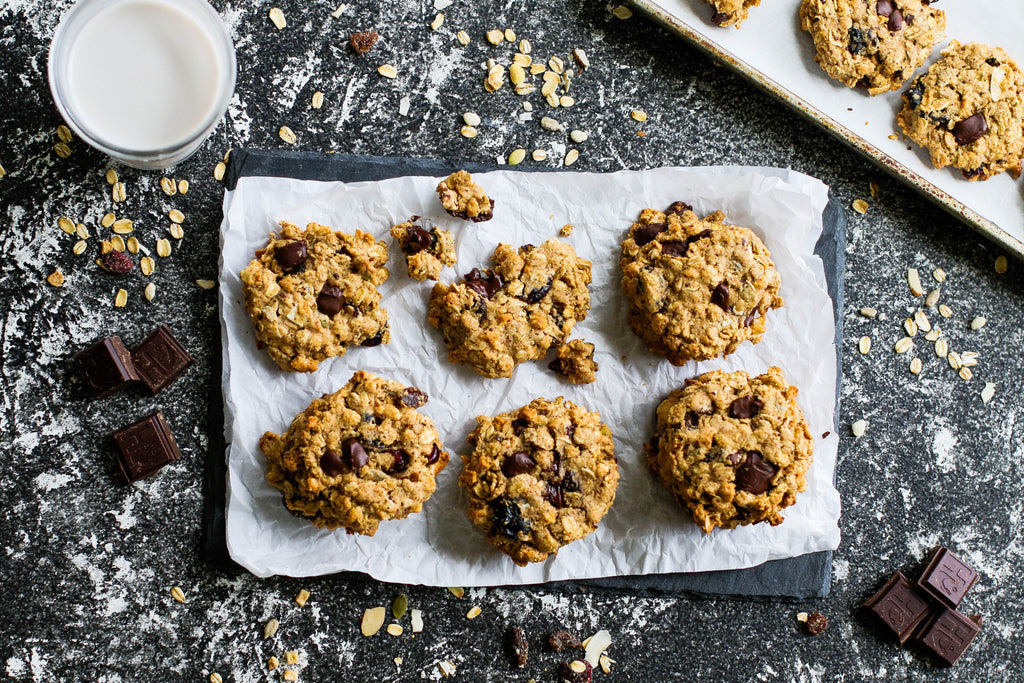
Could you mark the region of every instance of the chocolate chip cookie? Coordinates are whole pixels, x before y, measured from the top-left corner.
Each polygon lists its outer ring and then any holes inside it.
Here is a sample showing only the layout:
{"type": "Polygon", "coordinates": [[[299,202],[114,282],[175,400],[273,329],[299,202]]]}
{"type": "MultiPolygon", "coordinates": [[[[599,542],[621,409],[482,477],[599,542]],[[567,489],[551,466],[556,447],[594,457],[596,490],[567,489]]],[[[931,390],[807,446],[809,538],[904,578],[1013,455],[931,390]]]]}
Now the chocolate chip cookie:
{"type": "Polygon", "coordinates": [[[903,96],[904,106],[897,116],[898,123],[907,136],[929,151],[932,164],[937,168],[955,166],[968,180],[983,180],[1007,170],[1015,177],[1020,177],[1024,152],[1024,76],[1018,66],[1003,49],[976,43],[962,45],[954,41],[927,72],[917,77],[903,96]]]}
{"type": "Polygon", "coordinates": [[[817,52],[815,59],[829,76],[851,87],[861,87],[873,95],[897,89],[924,63],[945,32],[945,17],[943,11],[930,6],[930,0],[803,0],[800,9],[801,28],[812,36],[817,52]]]}
{"type": "Polygon", "coordinates": [[[708,534],[715,526],[728,529],[765,521],[774,526],[783,522],[781,510],[795,503],[797,493],[806,489],[805,474],[812,461],[813,439],[796,399],[797,389],[787,384],[780,368],[770,367],[766,373],[752,379],[743,371],[728,373],[717,370],[686,381],[684,388],[673,391],[657,408],[657,434],[645,448],[648,466],[683,506],[689,509],[695,522],[708,534]]]}
{"type": "Polygon", "coordinates": [[[633,329],[647,344],[651,351],[663,355],[674,365],[682,365],[691,360],[705,360],[732,353],[744,340],[759,343],[766,328],[766,312],[784,305],[778,293],[781,282],[768,249],[751,229],[725,224],[723,212],[715,212],[700,220],[684,202],[675,202],[664,212],[645,208],[623,242],[623,255],[620,262],[623,273],[622,285],[630,306],[630,322],[633,329]]]}
{"type": "Polygon", "coordinates": [[[266,432],[258,443],[268,462],[267,481],[282,491],[285,505],[297,515],[311,520],[317,527],[344,528],[351,532],[373,537],[381,521],[401,519],[419,511],[435,490],[435,479],[449,460],[433,421],[416,410],[427,402],[428,396],[420,390],[358,370],[342,389],[316,399],[294,419],[284,435],[266,432]]]}
{"type": "Polygon", "coordinates": [[[265,349],[283,371],[314,372],[320,360],[342,355],[351,345],[374,346],[390,341],[387,311],[380,305],[381,297],[377,287],[390,277],[386,266],[388,255],[386,243],[358,230],[353,234],[335,232],[326,226],[310,223],[304,231],[291,223],[283,222],[280,236],[272,235],[266,247],[257,251],[254,260],[240,273],[246,309],[253,321],[258,345],[265,349]]]}
{"type": "Polygon", "coordinates": [[[392,227],[390,234],[398,243],[401,250],[406,256],[407,266],[409,275],[419,281],[428,279],[437,281],[443,267],[454,265],[457,261],[454,238],[450,232],[431,226],[424,226],[419,216],[412,216],[409,221],[392,227]]]}
{"type": "Polygon", "coordinates": [[[487,536],[488,540],[520,566],[545,560],[567,544],[593,532],[613,503],[619,478],[611,432],[596,412],[589,411],[559,397],[552,402],[539,397],[526,406],[493,417],[477,416],[478,427],[467,437],[474,450],[464,461],[464,468],[459,479],[469,498],[469,517],[487,536]]]}
{"type": "Polygon", "coordinates": [[[482,188],[472,181],[471,175],[466,171],[460,170],[439,183],[436,189],[444,209],[452,216],[475,222],[482,222],[490,220],[493,216],[494,201],[488,197],[482,188]]]}
{"type": "Polygon", "coordinates": [[[589,310],[590,300],[588,286],[591,281],[591,263],[577,255],[571,246],[556,239],[550,239],[539,246],[527,245],[518,248],[500,243],[492,256],[493,269],[472,269],[460,283],[434,285],[429,301],[428,321],[442,331],[451,363],[466,363],[486,378],[510,377],[518,363],[543,358],[551,347],[561,344],[568,336],[576,322],[584,320],[589,310]]]}
{"type": "Polygon", "coordinates": [[[721,27],[734,26],[739,27],[741,22],[747,18],[749,9],[751,7],[759,5],[761,0],[704,0],[715,9],[711,17],[711,22],[721,27]]]}
{"type": "Polygon", "coordinates": [[[586,384],[596,381],[596,373],[598,366],[594,359],[595,345],[579,339],[574,339],[558,347],[556,351],[556,358],[548,365],[551,370],[573,384],[586,384]]]}

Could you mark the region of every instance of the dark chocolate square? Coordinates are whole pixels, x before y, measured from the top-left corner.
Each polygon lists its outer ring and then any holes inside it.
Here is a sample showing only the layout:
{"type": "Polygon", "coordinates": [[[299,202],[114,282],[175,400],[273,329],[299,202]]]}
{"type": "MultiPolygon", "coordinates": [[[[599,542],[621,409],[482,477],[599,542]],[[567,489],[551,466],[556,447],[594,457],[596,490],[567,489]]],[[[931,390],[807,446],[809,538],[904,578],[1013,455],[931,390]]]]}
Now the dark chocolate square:
{"type": "Polygon", "coordinates": [[[941,608],[940,612],[933,616],[920,630],[915,640],[938,657],[947,666],[952,666],[966,650],[981,628],[982,618],[978,615],[969,617],[954,609],[941,608]]]}
{"type": "Polygon", "coordinates": [[[926,600],[914,590],[913,586],[901,572],[897,571],[877,593],[864,603],[864,607],[872,612],[896,634],[902,644],[908,640],[916,628],[930,613],[931,608],[926,600]]]}
{"type": "Polygon", "coordinates": [[[112,434],[118,449],[118,463],[123,474],[130,484],[154,474],[166,465],[180,458],[180,453],[173,435],[161,411],[157,411],[149,416],[112,434]]]}
{"type": "Polygon", "coordinates": [[[131,356],[140,379],[144,382],[154,395],[170,384],[182,374],[194,361],[192,357],[176,339],[166,325],[161,324],[132,352],[131,356]]]}
{"type": "Polygon", "coordinates": [[[139,380],[131,355],[119,337],[114,336],[103,339],[74,356],[75,361],[80,370],[87,390],[97,398],[105,397],[134,382],[139,380]]]}
{"type": "Polygon", "coordinates": [[[978,575],[976,571],[967,565],[947,548],[940,546],[933,550],[930,560],[917,584],[918,588],[932,597],[947,607],[955,609],[961,602],[964,596],[978,580],[978,575]]]}

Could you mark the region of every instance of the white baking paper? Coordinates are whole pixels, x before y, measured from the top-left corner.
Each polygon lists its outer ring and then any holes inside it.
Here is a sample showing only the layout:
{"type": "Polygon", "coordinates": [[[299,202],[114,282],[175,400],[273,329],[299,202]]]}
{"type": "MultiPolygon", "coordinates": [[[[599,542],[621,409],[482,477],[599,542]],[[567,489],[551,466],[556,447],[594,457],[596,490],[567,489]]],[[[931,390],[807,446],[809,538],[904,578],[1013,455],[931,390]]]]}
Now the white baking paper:
{"type": "MultiPolygon", "coordinates": [[[[750,10],[740,29],[716,27],[709,20],[713,10],[704,0],[648,0],[718,47],[765,75],[821,113],[821,118],[841,125],[899,163],[995,224],[1020,243],[1016,249],[1024,254],[1024,187],[1006,172],[983,182],[965,180],[957,169],[934,169],[925,150],[903,136],[895,118],[902,105],[901,92],[906,88],[872,97],[860,89],[852,89],[828,77],[814,60],[815,50],[811,36],[800,29],[798,12],[802,0],[768,0],[750,10]],[[895,133],[898,139],[888,138],[895,133]]],[[[979,42],[1002,47],[1020,64],[1024,64],[1024,4],[1019,0],[986,0],[982,2],[943,2],[938,5],[946,14],[946,39],[937,45],[925,67],[934,62],[954,38],[962,43],[979,42]]],[[[648,110],[647,114],[656,120],[657,113],[648,110]]]]}
{"type": "Polygon", "coordinates": [[[833,314],[820,259],[812,255],[828,190],[820,181],[790,171],[741,168],[663,169],[609,174],[496,172],[475,176],[496,202],[494,220],[478,225],[448,217],[433,192],[438,179],[411,177],[357,184],[246,177],[225,198],[219,294],[223,327],[225,424],[228,455],[227,545],[233,558],[256,575],[310,576],[355,569],[385,581],[413,584],[483,586],[624,575],[730,569],[838,547],[839,496],[832,483],[838,440],[833,426],[836,380],[833,314]],[[351,349],[342,357],[323,362],[315,374],[284,373],[256,346],[238,275],[280,220],[323,223],[344,231],[360,229],[390,242],[389,228],[416,213],[455,233],[459,264],[441,275],[449,281],[477,266],[486,267],[497,243],[539,244],[570,222],[576,229],[568,239],[580,255],[594,262],[591,313],[572,333],[597,344],[598,382],[578,387],[564,382],[538,361],[519,366],[511,379],[485,379],[467,367],[450,365],[441,334],[425,321],[430,284],[409,279],[401,251],[391,248],[390,278],[381,289],[391,319],[392,342],[378,347],[351,349]],[[760,525],[704,535],[645,467],[641,444],[652,435],[656,405],[686,378],[716,368],[760,373],[774,363],[800,391],[799,400],[816,438],[814,462],[808,474],[808,486],[779,527],[760,525]],[[422,388],[431,398],[422,410],[434,420],[452,459],[422,512],[404,520],[383,523],[373,538],[319,529],[285,510],[280,493],[264,481],[265,462],[257,443],[264,431],[283,432],[314,397],[340,389],[358,368],[422,388]],[[621,239],[642,208],[667,206],[676,199],[691,202],[699,213],[725,209],[729,221],[755,229],[767,243],[781,277],[785,307],[768,313],[768,331],[761,345],[745,344],[727,359],[676,367],[648,352],[629,327],[618,265],[621,239]],[[519,407],[538,397],[563,397],[599,412],[613,431],[622,476],[615,503],[595,533],[562,549],[555,558],[521,569],[492,547],[465,516],[466,501],[457,481],[476,414],[494,414],[519,407]]]}

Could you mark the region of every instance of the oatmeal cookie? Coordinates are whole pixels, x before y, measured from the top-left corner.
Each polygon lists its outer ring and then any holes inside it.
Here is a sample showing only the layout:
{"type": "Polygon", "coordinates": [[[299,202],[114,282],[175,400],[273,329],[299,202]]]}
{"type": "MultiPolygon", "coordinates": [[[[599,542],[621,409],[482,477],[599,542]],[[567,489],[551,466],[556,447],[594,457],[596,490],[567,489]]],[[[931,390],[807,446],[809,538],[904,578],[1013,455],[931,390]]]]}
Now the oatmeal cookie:
{"type": "Polygon", "coordinates": [[[581,340],[575,339],[558,347],[556,351],[556,358],[548,365],[551,370],[573,384],[582,384],[593,383],[596,379],[596,373],[598,366],[594,359],[595,345],[581,340]]]}
{"type": "Polygon", "coordinates": [[[748,15],[749,8],[759,5],[761,0],[704,0],[714,8],[714,12],[711,17],[711,22],[721,27],[734,26],[739,27],[742,21],[746,19],[748,15]]]}
{"type": "Polygon", "coordinates": [[[623,273],[622,285],[631,307],[630,322],[635,332],[645,341],[652,352],[663,354],[673,365],[682,365],[691,360],[705,360],[732,353],[745,339],[758,344],[766,328],[766,312],[784,305],[779,295],[780,279],[768,251],[758,236],[749,229],[725,224],[723,212],[714,212],[703,219],[698,218],[687,204],[675,201],[665,212],[645,208],[623,243],[623,256],[620,262],[623,273]]]}
{"type": "Polygon", "coordinates": [[[437,281],[444,266],[454,265],[457,261],[454,238],[450,232],[433,227],[425,228],[420,224],[421,220],[419,216],[413,216],[406,222],[392,227],[390,234],[398,243],[402,252],[406,255],[407,266],[409,275],[419,281],[428,279],[437,281]]]}
{"type": "Polygon", "coordinates": [[[358,370],[342,389],[316,399],[295,417],[285,435],[266,432],[258,443],[268,462],[267,481],[282,491],[285,505],[297,515],[311,520],[317,527],[344,528],[353,533],[373,536],[382,521],[401,519],[419,511],[435,490],[435,479],[450,459],[431,419],[416,410],[427,402],[427,394],[416,388],[358,370]]]}
{"type": "Polygon", "coordinates": [[[598,415],[559,397],[554,402],[539,398],[524,407],[492,417],[477,416],[478,427],[467,437],[474,450],[464,461],[464,468],[458,481],[469,497],[469,517],[487,536],[488,540],[520,566],[545,560],[563,546],[593,532],[614,501],[619,475],[611,432],[598,415]]]}
{"type": "Polygon", "coordinates": [[[968,180],[983,180],[1007,170],[1015,177],[1020,177],[1024,152],[1024,73],[1003,49],[976,43],[962,45],[954,41],[925,73],[917,77],[903,95],[904,105],[896,119],[906,135],[929,151],[932,164],[937,168],[955,166],[968,180]]]}
{"type": "Polygon", "coordinates": [[[716,526],[727,529],[765,521],[774,526],[783,522],[781,510],[795,503],[797,493],[806,489],[805,474],[812,461],[813,439],[796,399],[797,389],[787,384],[780,368],[770,367],[766,373],[752,379],[743,371],[728,373],[717,370],[686,381],[684,388],[673,391],[657,408],[657,434],[645,448],[649,467],[683,506],[689,509],[695,522],[708,534],[716,526]]]}
{"type": "Polygon", "coordinates": [[[257,251],[255,259],[240,273],[246,308],[254,323],[257,342],[284,371],[314,372],[321,360],[340,355],[351,345],[374,346],[390,341],[387,311],[380,304],[381,297],[377,287],[390,277],[386,266],[388,255],[386,243],[358,230],[352,235],[333,231],[327,226],[311,223],[302,231],[291,223],[283,222],[280,236],[272,235],[266,247],[257,251]]]}
{"type": "Polygon", "coordinates": [[[499,243],[492,258],[493,269],[482,270],[474,268],[464,278],[464,282],[452,284],[436,283],[431,293],[428,311],[429,322],[443,332],[451,363],[467,363],[486,378],[510,377],[516,365],[524,361],[543,358],[551,347],[561,344],[568,336],[576,322],[584,320],[589,309],[590,301],[588,286],[591,281],[591,263],[577,255],[571,246],[556,239],[550,239],[539,246],[527,245],[518,248],[499,243]]]}
{"type": "Polygon", "coordinates": [[[437,193],[444,209],[452,216],[475,222],[482,222],[490,220],[493,216],[494,200],[489,198],[481,187],[472,181],[471,175],[466,171],[460,170],[439,183],[437,187],[437,193]]]}
{"type": "Polygon", "coordinates": [[[817,52],[815,59],[828,75],[850,87],[860,86],[873,95],[897,89],[924,63],[945,33],[945,17],[943,11],[930,6],[929,0],[803,0],[800,9],[801,28],[812,36],[817,52]]]}

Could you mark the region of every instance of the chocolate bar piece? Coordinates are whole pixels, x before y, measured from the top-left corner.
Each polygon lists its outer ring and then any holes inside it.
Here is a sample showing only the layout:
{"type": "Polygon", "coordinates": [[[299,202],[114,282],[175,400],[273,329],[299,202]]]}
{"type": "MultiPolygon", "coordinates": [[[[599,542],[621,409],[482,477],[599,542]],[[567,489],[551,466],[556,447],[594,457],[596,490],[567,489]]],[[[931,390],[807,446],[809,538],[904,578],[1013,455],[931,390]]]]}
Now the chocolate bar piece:
{"type": "Polygon", "coordinates": [[[163,467],[180,458],[180,453],[173,435],[161,411],[157,411],[149,416],[112,434],[119,452],[118,462],[123,475],[130,484],[154,474],[163,467]]]}
{"type": "Polygon", "coordinates": [[[913,633],[915,629],[931,612],[931,608],[923,597],[916,592],[913,586],[901,572],[897,571],[878,592],[863,605],[877,616],[897,635],[901,644],[905,643],[913,633]]]}
{"type": "Polygon", "coordinates": [[[967,565],[947,548],[938,545],[933,551],[929,562],[917,584],[919,589],[947,607],[954,609],[959,605],[965,595],[978,580],[978,573],[967,565]]]}
{"type": "Polygon", "coordinates": [[[938,657],[947,666],[952,666],[965,651],[982,627],[982,619],[980,615],[967,616],[954,609],[942,608],[940,612],[932,617],[920,630],[915,640],[938,657]]]}
{"type": "Polygon", "coordinates": [[[161,324],[132,352],[131,356],[140,379],[144,382],[154,395],[170,384],[182,374],[195,360],[176,339],[166,325],[161,324]]]}
{"type": "Polygon", "coordinates": [[[80,370],[87,388],[97,398],[105,397],[140,379],[132,362],[131,354],[118,336],[103,339],[75,355],[74,358],[80,370]]]}

